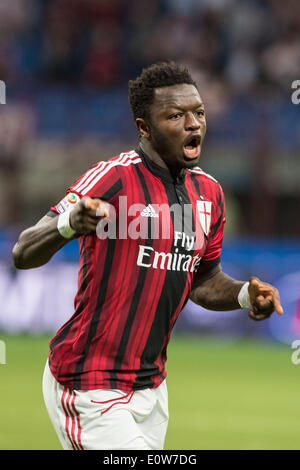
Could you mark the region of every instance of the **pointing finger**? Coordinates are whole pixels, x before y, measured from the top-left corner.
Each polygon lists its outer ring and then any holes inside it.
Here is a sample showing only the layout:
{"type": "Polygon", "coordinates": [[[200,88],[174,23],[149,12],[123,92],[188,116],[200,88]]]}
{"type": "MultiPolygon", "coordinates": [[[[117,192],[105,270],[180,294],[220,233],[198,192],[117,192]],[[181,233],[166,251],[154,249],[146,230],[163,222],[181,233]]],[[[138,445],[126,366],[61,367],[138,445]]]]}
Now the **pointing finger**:
{"type": "Polygon", "coordinates": [[[279,296],[278,291],[275,291],[273,301],[274,307],[276,311],[279,315],[282,315],[283,313],[283,309],[280,300],[279,296]]]}

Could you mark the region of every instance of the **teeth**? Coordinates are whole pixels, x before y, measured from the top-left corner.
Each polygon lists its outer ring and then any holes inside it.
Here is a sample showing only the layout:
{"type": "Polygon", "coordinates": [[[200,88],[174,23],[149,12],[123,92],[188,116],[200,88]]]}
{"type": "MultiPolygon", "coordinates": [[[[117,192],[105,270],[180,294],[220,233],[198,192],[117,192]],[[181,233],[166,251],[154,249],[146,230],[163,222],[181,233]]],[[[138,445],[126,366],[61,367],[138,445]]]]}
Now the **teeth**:
{"type": "Polygon", "coordinates": [[[200,151],[200,145],[201,139],[197,134],[196,136],[192,136],[185,146],[184,147],[184,152],[186,157],[192,159],[196,158],[198,155],[200,151]]]}
{"type": "Polygon", "coordinates": [[[197,145],[197,147],[193,147],[187,146],[189,147],[185,147],[185,155],[189,158],[193,158],[197,157],[199,148],[197,145]]]}

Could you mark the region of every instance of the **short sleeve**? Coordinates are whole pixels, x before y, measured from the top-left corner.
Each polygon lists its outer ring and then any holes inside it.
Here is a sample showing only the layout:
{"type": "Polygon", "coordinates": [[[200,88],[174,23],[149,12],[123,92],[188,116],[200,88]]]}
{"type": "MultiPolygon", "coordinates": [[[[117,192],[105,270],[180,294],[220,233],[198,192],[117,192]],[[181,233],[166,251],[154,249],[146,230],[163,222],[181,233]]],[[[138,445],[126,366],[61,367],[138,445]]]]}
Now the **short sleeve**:
{"type": "Polygon", "coordinates": [[[99,162],[94,165],[71,185],[67,190],[64,198],[55,205],[51,207],[50,211],[57,214],[62,213],[69,209],[83,197],[99,198],[108,202],[114,205],[114,200],[118,195],[122,189],[122,180],[113,160],[106,162],[99,162]]]}
{"type": "Polygon", "coordinates": [[[225,202],[223,191],[221,187],[218,182],[216,193],[216,197],[213,204],[212,218],[212,222],[208,238],[208,241],[205,253],[202,259],[204,261],[212,261],[219,258],[221,254],[224,233],[224,229],[226,221],[226,217],[225,202]]]}

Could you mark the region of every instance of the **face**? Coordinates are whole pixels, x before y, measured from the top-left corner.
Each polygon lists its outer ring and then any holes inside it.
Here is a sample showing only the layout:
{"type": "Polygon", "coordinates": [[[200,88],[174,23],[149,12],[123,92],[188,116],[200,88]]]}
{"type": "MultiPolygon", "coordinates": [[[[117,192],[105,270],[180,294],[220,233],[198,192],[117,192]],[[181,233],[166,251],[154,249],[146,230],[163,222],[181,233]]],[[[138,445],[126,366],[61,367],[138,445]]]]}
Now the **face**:
{"type": "Polygon", "coordinates": [[[176,169],[191,168],[197,165],[200,157],[202,144],[206,131],[206,123],[204,107],[202,100],[195,86],[188,84],[180,84],[156,89],[154,101],[150,108],[150,121],[144,130],[144,135],[149,141],[151,146],[163,161],[167,167],[176,169]]]}

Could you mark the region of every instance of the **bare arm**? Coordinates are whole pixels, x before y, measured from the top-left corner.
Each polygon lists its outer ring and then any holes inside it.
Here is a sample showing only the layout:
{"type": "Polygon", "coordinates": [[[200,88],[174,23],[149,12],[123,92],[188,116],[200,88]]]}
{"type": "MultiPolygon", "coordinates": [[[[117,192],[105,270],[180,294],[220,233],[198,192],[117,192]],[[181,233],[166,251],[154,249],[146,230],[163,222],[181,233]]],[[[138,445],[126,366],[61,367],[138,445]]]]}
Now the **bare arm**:
{"type": "Polygon", "coordinates": [[[194,281],[192,291],[190,296],[191,300],[205,308],[211,310],[232,310],[240,308],[237,298],[238,298],[238,294],[244,282],[235,280],[223,272],[220,264],[211,267],[209,262],[203,265],[198,272],[194,281]]]}
{"type": "Polygon", "coordinates": [[[70,241],[70,239],[63,238],[57,230],[57,222],[58,216],[52,217],[46,215],[35,225],[23,231],[20,235],[18,240],[13,249],[12,254],[14,264],[17,269],[28,269],[41,266],[47,263],[56,252],[70,241]]]}
{"type": "MultiPolygon", "coordinates": [[[[54,254],[71,240],[75,237],[67,239],[60,234],[57,227],[58,216],[52,217],[46,215],[35,225],[23,231],[20,235],[18,240],[13,249],[12,254],[14,265],[19,269],[28,269],[38,267],[44,265],[51,259],[54,254]]],[[[86,234],[96,230],[97,224],[102,217],[108,215],[107,206],[100,199],[83,198],[70,213],[70,221],[71,227],[75,230],[77,234],[86,234]],[[97,215],[95,212],[99,210],[100,206],[103,207],[103,215],[97,215]]]]}
{"type": "MultiPolygon", "coordinates": [[[[232,310],[241,308],[238,301],[238,294],[245,281],[238,281],[232,278],[223,272],[220,263],[216,265],[209,263],[203,263],[195,277],[190,296],[191,300],[205,308],[211,310],[232,310]]],[[[278,314],[282,314],[283,310],[280,301],[278,290],[270,284],[265,283],[254,277],[251,277],[248,290],[252,308],[248,315],[254,320],[262,320],[270,316],[275,309],[278,314]]]]}

